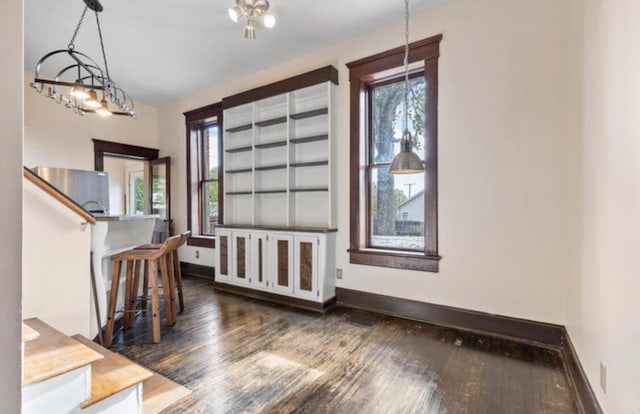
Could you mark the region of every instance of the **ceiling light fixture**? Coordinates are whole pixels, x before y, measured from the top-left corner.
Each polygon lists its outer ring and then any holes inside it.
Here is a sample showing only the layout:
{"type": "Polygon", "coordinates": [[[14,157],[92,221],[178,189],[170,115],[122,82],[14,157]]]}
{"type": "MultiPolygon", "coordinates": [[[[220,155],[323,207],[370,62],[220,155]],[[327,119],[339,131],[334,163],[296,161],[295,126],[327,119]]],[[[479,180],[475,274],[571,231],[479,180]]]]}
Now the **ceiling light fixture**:
{"type": "Polygon", "coordinates": [[[103,11],[103,7],[98,0],[83,0],[85,4],[82,14],[70,41],[66,49],[56,50],[44,55],[36,65],[34,81],[29,84],[39,92],[59,103],[64,103],[66,107],[81,115],[88,113],[123,115],[135,117],[134,103],[131,99],[118,84],[111,79],[109,72],[98,13],[103,11]],[[104,66],[104,70],[93,60],[85,54],[75,50],[75,41],[88,9],[94,10],[95,14],[104,66]],[[45,77],[42,73],[46,71],[56,75],[52,77],[45,77]],[[109,102],[120,110],[114,111],[109,110],[109,102]],[[98,100],[98,92],[100,92],[102,99],[98,100]]]}
{"type": "Polygon", "coordinates": [[[271,28],[275,26],[275,17],[268,12],[270,5],[268,0],[236,0],[236,6],[229,8],[228,12],[230,17],[234,22],[238,22],[241,17],[245,16],[247,19],[244,36],[249,39],[255,39],[255,21],[261,19],[264,26],[268,28],[271,28]]]}
{"type": "Polygon", "coordinates": [[[408,60],[409,50],[409,0],[405,0],[405,39],[404,62],[404,91],[403,126],[404,130],[402,135],[400,152],[395,156],[389,168],[389,174],[412,174],[424,172],[424,164],[417,154],[413,152],[413,143],[412,136],[408,127],[408,105],[409,107],[408,97],[410,88],[409,81],[409,64],[408,60]]]}

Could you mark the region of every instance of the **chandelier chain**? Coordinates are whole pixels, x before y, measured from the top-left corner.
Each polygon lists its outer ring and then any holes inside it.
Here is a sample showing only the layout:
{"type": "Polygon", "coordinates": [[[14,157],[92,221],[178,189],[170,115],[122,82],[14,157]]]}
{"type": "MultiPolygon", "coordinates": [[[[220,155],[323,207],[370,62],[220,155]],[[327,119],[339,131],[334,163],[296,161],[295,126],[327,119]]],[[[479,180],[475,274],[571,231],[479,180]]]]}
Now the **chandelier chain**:
{"type": "Polygon", "coordinates": [[[75,40],[79,32],[81,26],[85,17],[88,7],[89,6],[85,6],[82,13],[74,32],[70,41],[68,45],[68,50],[73,50],[75,47],[75,40]]]}
{"type": "Polygon", "coordinates": [[[103,37],[100,24],[99,16],[97,11],[95,11],[97,25],[99,36],[101,48],[102,53],[105,67],[105,70],[108,80],[110,79],[109,71],[107,61],[106,54],[104,46],[103,37]]]}
{"type": "Polygon", "coordinates": [[[405,0],[405,46],[404,55],[405,79],[404,102],[404,129],[407,130],[408,128],[408,106],[409,84],[409,65],[408,61],[409,49],[409,0],[405,0]]]}

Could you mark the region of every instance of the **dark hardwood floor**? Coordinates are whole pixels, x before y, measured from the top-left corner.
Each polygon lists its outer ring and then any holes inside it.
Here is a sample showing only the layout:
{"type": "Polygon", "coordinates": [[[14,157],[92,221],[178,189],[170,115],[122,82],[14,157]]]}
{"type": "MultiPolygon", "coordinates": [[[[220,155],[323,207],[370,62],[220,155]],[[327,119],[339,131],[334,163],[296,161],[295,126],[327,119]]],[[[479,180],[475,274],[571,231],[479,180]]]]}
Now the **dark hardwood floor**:
{"type": "Polygon", "coordinates": [[[450,413],[488,414],[509,413],[577,413],[559,352],[441,327],[354,310],[338,309],[325,316],[224,293],[214,292],[209,281],[185,277],[184,283],[186,308],[174,327],[162,326],[162,343],[153,345],[149,316],[139,315],[133,328],[117,336],[112,349],[192,390],[192,394],[168,409],[169,413],[450,413]]]}

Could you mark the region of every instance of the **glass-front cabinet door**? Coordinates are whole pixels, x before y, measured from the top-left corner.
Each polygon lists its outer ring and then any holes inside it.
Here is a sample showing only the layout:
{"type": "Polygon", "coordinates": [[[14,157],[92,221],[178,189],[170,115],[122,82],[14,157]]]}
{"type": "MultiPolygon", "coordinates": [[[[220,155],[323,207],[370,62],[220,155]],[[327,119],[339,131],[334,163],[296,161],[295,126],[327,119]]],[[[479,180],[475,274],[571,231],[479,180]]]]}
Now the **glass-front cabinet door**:
{"type": "Polygon", "coordinates": [[[231,267],[232,263],[231,258],[231,243],[232,235],[231,231],[223,229],[217,229],[216,235],[217,239],[216,260],[216,272],[215,279],[218,281],[231,281],[231,267]]]}
{"type": "Polygon", "coordinates": [[[274,234],[270,236],[269,254],[271,270],[270,274],[271,278],[270,284],[274,291],[285,293],[293,293],[293,235],[287,234],[274,234]]]}
{"type": "Polygon", "coordinates": [[[267,277],[269,273],[268,264],[268,237],[266,232],[252,232],[251,237],[251,259],[250,284],[255,288],[267,288],[267,277]]]}
{"type": "Polygon", "coordinates": [[[246,231],[232,231],[233,240],[232,238],[233,265],[232,282],[240,284],[249,284],[250,260],[250,233],[246,231]]]}
{"type": "Polygon", "coordinates": [[[300,236],[296,235],[294,239],[295,245],[295,249],[294,258],[295,262],[294,267],[294,291],[295,295],[303,298],[315,300],[319,297],[318,280],[318,254],[319,238],[312,236],[300,236]]]}

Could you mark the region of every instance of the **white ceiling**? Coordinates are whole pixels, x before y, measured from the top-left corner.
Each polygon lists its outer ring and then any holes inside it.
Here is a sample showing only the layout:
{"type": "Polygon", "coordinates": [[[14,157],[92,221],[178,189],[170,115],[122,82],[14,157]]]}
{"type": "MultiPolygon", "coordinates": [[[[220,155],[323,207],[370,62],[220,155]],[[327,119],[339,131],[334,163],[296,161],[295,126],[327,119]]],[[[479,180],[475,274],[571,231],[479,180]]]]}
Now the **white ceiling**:
{"type": "MultiPolygon", "coordinates": [[[[112,77],[137,101],[156,106],[187,96],[209,86],[274,65],[365,32],[402,20],[404,15],[404,0],[271,0],[271,9],[278,22],[273,29],[267,29],[258,24],[256,28],[256,40],[248,40],[243,37],[244,25],[230,21],[226,9],[235,4],[234,0],[101,0],[105,10],[100,16],[109,68],[112,77]]],[[[49,51],[66,48],[84,6],[83,0],[25,0],[25,68],[33,71],[38,60],[49,51]]],[[[101,62],[95,16],[88,13],[76,42],[76,49],[101,62]]],[[[441,5],[452,0],[412,0],[410,4],[411,13],[418,13],[441,5]]]]}

